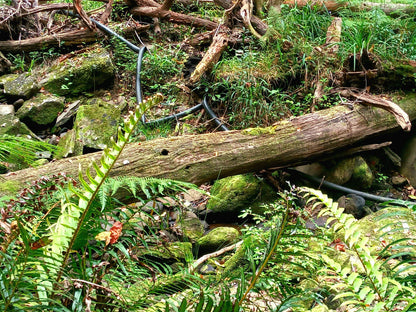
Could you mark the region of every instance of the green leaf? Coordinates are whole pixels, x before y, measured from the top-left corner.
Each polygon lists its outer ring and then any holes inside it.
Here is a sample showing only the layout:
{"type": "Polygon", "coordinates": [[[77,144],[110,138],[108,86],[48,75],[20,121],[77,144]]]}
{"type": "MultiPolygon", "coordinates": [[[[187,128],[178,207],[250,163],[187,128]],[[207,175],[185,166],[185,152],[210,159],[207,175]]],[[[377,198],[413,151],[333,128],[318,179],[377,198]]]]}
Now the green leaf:
{"type": "Polygon", "coordinates": [[[365,305],[370,305],[372,304],[374,300],[376,295],[373,293],[369,293],[366,298],[364,302],[365,305]]]}
{"type": "Polygon", "coordinates": [[[380,302],[378,303],[372,308],[372,312],[377,312],[384,308],[385,307],[385,303],[384,302],[380,302]]]}

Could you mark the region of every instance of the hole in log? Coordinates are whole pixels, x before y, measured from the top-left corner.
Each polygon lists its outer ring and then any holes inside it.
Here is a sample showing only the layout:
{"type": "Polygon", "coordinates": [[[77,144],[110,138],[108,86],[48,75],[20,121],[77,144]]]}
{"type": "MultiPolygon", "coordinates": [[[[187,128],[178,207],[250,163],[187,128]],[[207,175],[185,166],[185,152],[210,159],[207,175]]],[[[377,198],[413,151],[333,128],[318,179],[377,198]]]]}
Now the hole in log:
{"type": "Polygon", "coordinates": [[[161,155],[168,155],[169,151],[165,149],[163,149],[162,148],[161,155]]]}

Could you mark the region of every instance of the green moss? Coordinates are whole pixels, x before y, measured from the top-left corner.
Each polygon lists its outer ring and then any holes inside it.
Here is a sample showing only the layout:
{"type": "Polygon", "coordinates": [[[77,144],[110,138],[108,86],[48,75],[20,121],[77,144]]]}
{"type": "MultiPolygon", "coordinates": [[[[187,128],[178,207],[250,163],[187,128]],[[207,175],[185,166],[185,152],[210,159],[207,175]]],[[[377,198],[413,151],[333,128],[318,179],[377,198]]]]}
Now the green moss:
{"type": "Polygon", "coordinates": [[[64,102],[65,99],[62,97],[58,97],[50,95],[40,94],[30,100],[25,102],[21,108],[17,111],[16,116],[20,119],[24,121],[34,122],[39,125],[47,125],[52,123],[55,121],[59,114],[65,107],[64,102]]]}
{"type": "Polygon", "coordinates": [[[223,271],[218,273],[217,275],[217,279],[218,281],[234,273],[235,274],[240,274],[240,272],[237,268],[241,266],[241,264],[243,264],[245,257],[245,248],[241,245],[231,257],[224,263],[223,267],[224,267],[223,271]]]}
{"type": "Polygon", "coordinates": [[[21,188],[23,188],[23,186],[21,183],[14,181],[7,181],[3,182],[0,182],[0,196],[9,196],[16,195],[21,188]]]}
{"type": "Polygon", "coordinates": [[[49,68],[47,73],[44,73],[47,77],[44,88],[52,93],[60,95],[70,95],[75,96],[87,91],[95,90],[103,86],[107,86],[113,82],[115,68],[111,61],[109,53],[105,50],[101,48],[97,48],[86,55],[80,55],[69,59],[65,62],[59,63],[49,68]]]}
{"type": "Polygon", "coordinates": [[[243,129],[242,134],[247,135],[251,135],[255,136],[265,134],[274,134],[276,131],[277,126],[272,126],[268,127],[264,127],[266,128],[259,127],[243,129]]]}
{"type": "Polygon", "coordinates": [[[100,99],[92,99],[79,108],[74,126],[76,133],[76,139],[83,143],[84,146],[97,149],[103,149],[110,144],[110,138],[117,133],[117,129],[118,125],[121,120],[119,108],[115,109],[114,106],[100,99]]]}
{"type": "Polygon", "coordinates": [[[147,248],[133,248],[132,253],[139,257],[153,257],[159,259],[171,259],[184,260],[188,255],[192,254],[192,244],[188,242],[174,242],[166,245],[162,245],[150,246],[147,248]]]}
{"type": "Polygon", "coordinates": [[[200,250],[204,252],[211,252],[231,244],[235,242],[239,235],[238,230],[232,227],[217,227],[211,231],[206,235],[202,237],[197,241],[200,246],[200,250]]]}

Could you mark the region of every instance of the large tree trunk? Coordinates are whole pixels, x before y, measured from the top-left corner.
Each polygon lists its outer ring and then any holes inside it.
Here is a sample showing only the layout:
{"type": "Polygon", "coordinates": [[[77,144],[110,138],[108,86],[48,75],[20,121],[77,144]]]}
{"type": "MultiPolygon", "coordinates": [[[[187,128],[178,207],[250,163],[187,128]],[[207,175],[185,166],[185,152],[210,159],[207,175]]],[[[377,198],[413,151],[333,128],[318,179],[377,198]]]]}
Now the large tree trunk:
{"type": "MultiPolygon", "coordinates": [[[[322,156],[347,148],[360,141],[399,127],[393,115],[379,108],[357,105],[352,109],[346,106],[341,105],[281,122],[272,127],[238,131],[221,132],[199,135],[191,135],[159,139],[138,143],[128,144],[111,173],[112,176],[121,176],[162,177],[202,184],[222,177],[274,167],[283,167],[301,164],[322,158],[322,156]]],[[[10,175],[1,175],[0,179],[20,187],[42,176],[64,172],[76,178],[80,162],[85,170],[91,158],[97,159],[101,156],[101,152],[56,161],[40,167],[22,170],[10,175]]],[[[408,113],[411,120],[416,119],[416,99],[414,95],[398,103],[408,113]]],[[[6,184],[0,181],[0,187],[4,194],[6,184]]]]}

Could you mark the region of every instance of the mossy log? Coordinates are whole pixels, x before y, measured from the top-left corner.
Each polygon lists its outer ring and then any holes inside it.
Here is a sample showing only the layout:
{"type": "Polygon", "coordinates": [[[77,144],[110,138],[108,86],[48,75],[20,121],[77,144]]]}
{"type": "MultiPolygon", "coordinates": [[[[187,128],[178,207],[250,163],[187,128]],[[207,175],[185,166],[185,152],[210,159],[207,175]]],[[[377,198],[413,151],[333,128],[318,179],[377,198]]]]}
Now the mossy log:
{"type": "MultiPolygon", "coordinates": [[[[170,178],[200,184],[231,175],[256,171],[268,168],[293,166],[310,162],[351,147],[365,140],[392,130],[401,131],[393,115],[382,109],[357,105],[352,109],[347,106],[340,105],[334,107],[280,122],[268,128],[257,128],[233,131],[155,139],[150,141],[128,144],[111,172],[111,176],[132,176],[170,178]]],[[[42,176],[63,172],[77,178],[79,163],[85,169],[92,158],[99,159],[101,152],[55,161],[37,168],[31,168],[0,176],[0,193],[6,193],[6,185],[22,188],[29,182],[37,179],[42,176]]],[[[397,102],[413,121],[416,117],[416,95],[412,94],[397,102]]]]}
{"type": "MultiPolygon", "coordinates": [[[[43,48],[58,46],[70,46],[88,43],[89,42],[95,42],[99,39],[104,37],[104,33],[100,31],[92,31],[88,29],[79,29],[55,34],[20,40],[14,40],[0,41],[0,51],[5,52],[11,52],[32,51],[39,50],[43,48]]],[[[145,25],[146,26],[138,26],[133,29],[129,26],[124,28],[125,33],[139,32],[144,31],[149,29],[149,26],[145,25]]]]}

